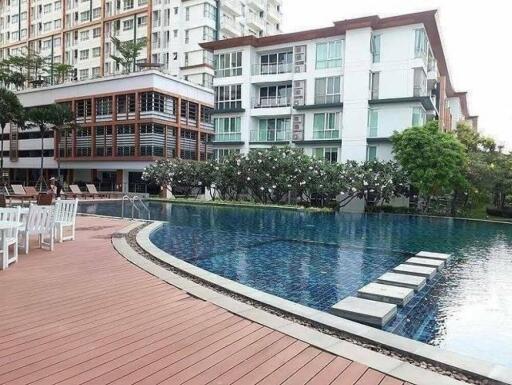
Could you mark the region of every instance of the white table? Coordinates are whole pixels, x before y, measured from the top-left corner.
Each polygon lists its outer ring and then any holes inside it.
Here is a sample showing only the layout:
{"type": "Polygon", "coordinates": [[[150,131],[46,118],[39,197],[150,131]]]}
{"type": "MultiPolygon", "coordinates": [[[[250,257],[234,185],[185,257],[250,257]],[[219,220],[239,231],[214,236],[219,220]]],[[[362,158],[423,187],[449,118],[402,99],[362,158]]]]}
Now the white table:
{"type": "Polygon", "coordinates": [[[2,254],[2,264],[1,266],[2,270],[5,270],[11,262],[15,262],[13,258],[9,259],[8,254],[7,234],[9,230],[23,226],[23,222],[0,221],[0,232],[1,236],[2,254]]]}

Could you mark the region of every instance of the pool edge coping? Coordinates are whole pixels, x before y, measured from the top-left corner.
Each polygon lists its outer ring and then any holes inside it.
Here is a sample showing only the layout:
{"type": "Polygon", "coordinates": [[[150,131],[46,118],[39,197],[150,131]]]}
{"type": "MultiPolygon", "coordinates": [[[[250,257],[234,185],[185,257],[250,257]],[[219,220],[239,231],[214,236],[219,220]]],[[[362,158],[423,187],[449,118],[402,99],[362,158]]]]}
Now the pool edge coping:
{"type": "MultiPolygon", "coordinates": [[[[207,271],[173,256],[159,248],[151,242],[150,235],[166,222],[153,222],[139,231],[136,236],[136,242],[143,250],[162,262],[210,284],[297,318],[310,322],[318,326],[336,330],[350,337],[369,342],[392,350],[421,361],[436,363],[447,369],[453,369],[473,376],[492,380],[498,383],[512,384],[512,369],[507,367],[446,350],[388,332],[338,317],[329,313],[313,309],[258,290],[207,271]]],[[[345,350],[333,349],[332,344],[322,343],[327,337],[335,338],[318,331],[324,338],[320,338],[319,343],[314,343],[309,339],[304,339],[302,335],[289,334],[296,338],[325,350],[365,364],[392,376],[398,377],[407,381],[417,382],[425,375],[424,371],[444,377],[438,373],[401,361],[397,359],[336,338],[339,344],[345,350]],[[365,350],[370,357],[370,362],[365,362],[366,358],[360,352],[354,353],[355,357],[347,356],[347,344],[365,350]],[[403,378],[396,371],[396,361],[393,365],[390,360],[398,361],[403,370],[411,373],[411,377],[403,378]],[[376,361],[387,361],[379,363],[375,368],[376,361]],[[404,365],[410,366],[406,371],[404,365]],[[382,356],[376,359],[375,354],[382,356]],[[417,371],[423,371],[420,376],[417,371]]],[[[275,319],[268,326],[287,334],[286,325],[293,324],[307,329],[311,334],[312,329],[279,317],[243,302],[236,301],[246,306],[250,306],[251,310],[236,311],[238,307],[229,310],[243,317],[248,318],[248,311],[257,312],[263,312],[267,317],[260,315],[254,320],[261,323],[260,318],[266,319],[270,316],[279,318],[285,325],[275,324],[275,319]]],[[[176,285],[184,290],[201,288],[200,293],[205,290],[210,290],[215,294],[206,300],[225,297],[232,301],[236,300],[226,295],[207,288],[180,276],[175,276],[179,278],[176,285]]]]}

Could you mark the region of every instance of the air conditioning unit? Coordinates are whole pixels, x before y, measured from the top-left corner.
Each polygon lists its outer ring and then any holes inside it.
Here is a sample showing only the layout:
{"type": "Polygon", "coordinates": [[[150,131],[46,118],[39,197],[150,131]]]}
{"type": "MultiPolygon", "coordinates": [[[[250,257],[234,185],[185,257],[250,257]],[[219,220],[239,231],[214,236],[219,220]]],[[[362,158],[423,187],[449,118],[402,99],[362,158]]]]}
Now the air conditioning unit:
{"type": "Polygon", "coordinates": [[[305,65],[301,64],[303,65],[295,65],[295,69],[294,72],[296,73],[300,73],[305,72],[305,65]]]}

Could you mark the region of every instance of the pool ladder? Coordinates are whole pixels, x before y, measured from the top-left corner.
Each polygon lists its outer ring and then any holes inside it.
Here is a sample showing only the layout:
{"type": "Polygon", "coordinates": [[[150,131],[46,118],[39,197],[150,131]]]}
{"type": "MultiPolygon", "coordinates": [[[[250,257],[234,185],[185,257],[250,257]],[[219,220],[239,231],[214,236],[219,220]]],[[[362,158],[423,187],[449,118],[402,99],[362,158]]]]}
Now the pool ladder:
{"type": "Polygon", "coordinates": [[[145,211],[147,215],[147,220],[150,220],[150,211],[148,207],[143,201],[140,196],[136,195],[132,197],[128,196],[129,195],[124,195],[122,199],[122,210],[121,217],[123,218],[125,217],[124,212],[125,214],[125,201],[128,201],[132,203],[131,214],[131,219],[133,220],[134,218],[135,210],[137,210],[138,217],[140,218],[141,209],[145,211]],[[136,202],[139,202],[139,206],[137,206],[136,202]]]}

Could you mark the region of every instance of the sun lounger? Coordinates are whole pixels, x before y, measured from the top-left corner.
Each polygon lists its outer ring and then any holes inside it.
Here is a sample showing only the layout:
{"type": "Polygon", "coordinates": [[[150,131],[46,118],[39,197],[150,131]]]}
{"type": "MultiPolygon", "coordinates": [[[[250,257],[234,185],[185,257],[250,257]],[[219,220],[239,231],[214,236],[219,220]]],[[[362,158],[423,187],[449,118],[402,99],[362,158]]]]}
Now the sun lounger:
{"type": "Polygon", "coordinates": [[[87,187],[88,192],[93,198],[98,197],[108,197],[109,193],[103,192],[98,192],[95,185],[93,184],[86,184],[86,189],[87,187]]]}
{"type": "Polygon", "coordinates": [[[75,185],[69,185],[70,192],[66,192],[65,194],[66,196],[70,196],[74,198],[84,197],[85,198],[89,197],[91,195],[87,192],[84,192],[80,190],[79,186],[74,184],[75,185]]]}

